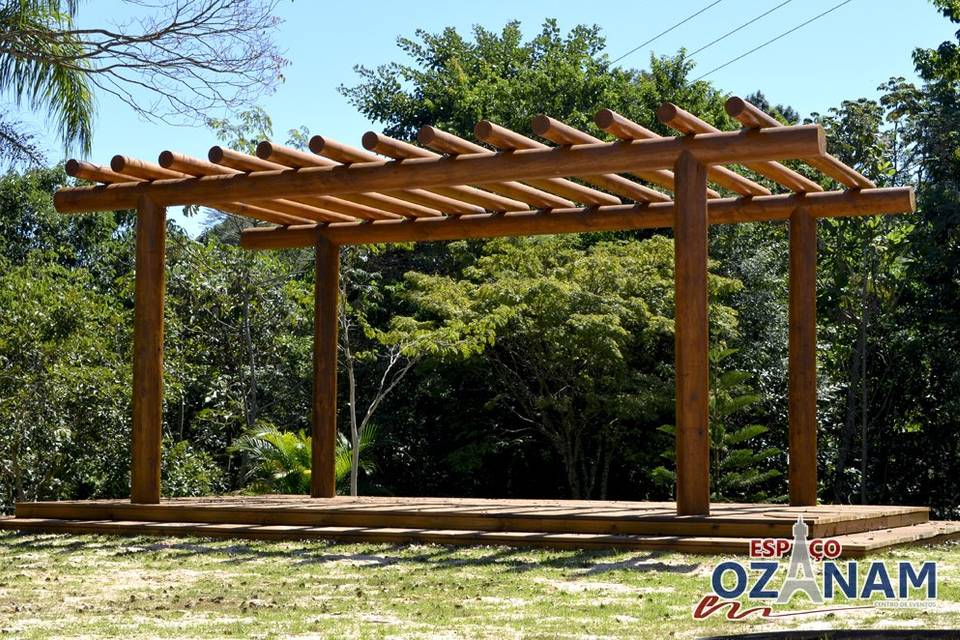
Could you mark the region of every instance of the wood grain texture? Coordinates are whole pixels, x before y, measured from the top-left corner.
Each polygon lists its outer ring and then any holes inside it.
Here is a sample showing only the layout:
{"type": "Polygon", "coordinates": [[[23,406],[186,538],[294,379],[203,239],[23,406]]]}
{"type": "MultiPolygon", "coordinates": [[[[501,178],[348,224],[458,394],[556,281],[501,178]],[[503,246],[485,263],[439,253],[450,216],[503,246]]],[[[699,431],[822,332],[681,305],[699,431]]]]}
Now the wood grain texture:
{"type": "Polygon", "coordinates": [[[680,155],[674,168],[676,183],[674,219],[675,271],[675,323],[676,437],[677,512],[681,515],[708,515],[710,511],[709,460],[709,351],[707,265],[707,170],[691,153],[685,152],[680,155]]]}
{"type": "MultiPolygon", "coordinates": [[[[609,109],[602,109],[595,114],[594,121],[599,128],[623,141],[651,139],[660,139],[664,137],[648,129],[609,109]]],[[[674,189],[674,176],[671,170],[660,169],[644,172],[635,172],[639,177],[664,187],[670,190],[674,189]]],[[[720,194],[712,189],[708,189],[708,197],[713,198],[720,198],[720,194]]]]}
{"type": "MultiPolygon", "coordinates": [[[[808,193],[824,191],[822,187],[817,183],[777,162],[769,161],[744,162],[745,167],[775,182],[789,190],[799,193],[808,193]]],[[[720,130],[692,114],[668,102],[662,105],[658,111],[658,115],[663,123],[688,135],[719,132],[720,130]]]]}
{"type": "MultiPolygon", "coordinates": [[[[237,539],[272,540],[329,540],[347,543],[433,544],[450,545],[496,545],[518,547],[573,549],[634,549],[714,555],[719,553],[745,555],[749,553],[750,538],[722,538],[707,536],[673,536],[653,535],[550,533],[531,531],[512,531],[496,532],[398,527],[356,527],[276,525],[216,524],[188,522],[108,521],[0,518],[0,530],[17,530],[23,532],[35,532],[137,536],[192,536],[237,539]]],[[[920,544],[932,544],[960,538],[960,522],[939,521],[837,537],[842,546],[841,558],[860,558],[892,547],[920,544]]]]}
{"type": "Polygon", "coordinates": [[[744,130],[688,137],[586,145],[546,149],[521,150],[508,154],[487,153],[464,155],[453,158],[416,158],[402,162],[383,161],[331,167],[309,167],[295,171],[275,171],[156,181],[151,183],[123,184],[65,189],[57,192],[54,201],[57,210],[63,213],[120,209],[135,206],[137,199],[146,194],[159,205],[176,205],[207,201],[211,199],[240,201],[313,195],[330,195],[468,184],[480,185],[493,182],[596,173],[616,173],[670,167],[682,151],[690,152],[706,165],[762,159],[777,159],[818,156],[825,152],[824,132],[817,124],[775,129],[744,130]]]}
{"type": "MultiPolygon", "coordinates": [[[[867,189],[876,188],[875,183],[829,154],[824,154],[820,157],[803,159],[809,164],[848,188],[859,189],[867,189]]],[[[727,100],[725,107],[727,114],[736,119],[746,128],[783,127],[784,125],[777,120],[754,105],[738,97],[734,96],[727,100]]]]}
{"type": "Polygon", "coordinates": [[[317,498],[330,498],[336,495],[335,468],[334,470],[337,421],[336,416],[338,340],[339,247],[323,237],[316,236],[314,343],[313,362],[314,378],[313,395],[311,496],[317,498]]]}
{"type": "MultiPolygon", "coordinates": [[[[515,182],[505,184],[501,182],[485,184],[487,188],[503,193],[504,186],[509,188],[517,197],[525,202],[529,202],[532,196],[543,202],[548,202],[550,197],[561,198],[562,206],[576,202],[597,206],[602,205],[620,204],[619,198],[576,183],[563,178],[541,178],[529,180],[530,186],[515,182]],[[526,191],[528,197],[519,198],[526,191]]],[[[363,143],[366,148],[396,159],[442,159],[440,155],[431,151],[369,130],[363,137],[363,143]]],[[[460,151],[457,155],[481,155],[490,154],[489,150],[466,140],[460,139],[460,151]]],[[[523,149],[533,149],[548,150],[546,146],[531,140],[524,138],[527,142],[523,149]]],[[[456,136],[448,133],[444,138],[447,143],[455,143],[456,136]]],[[[429,138],[431,133],[426,133],[425,137],[429,138]]]]}
{"type": "Polygon", "coordinates": [[[132,175],[120,174],[110,168],[104,167],[88,162],[69,159],[65,164],[65,172],[68,176],[94,182],[113,183],[117,183],[132,182],[130,183],[142,182],[143,180],[132,175]]]}
{"type": "Polygon", "coordinates": [[[164,499],[160,505],[138,505],[119,500],[17,503],[15,518],[0,518],[0,529],[70,533],[114,533],[291,539],[320,538],[360,541],[422,542],[612,548],[646,548],[709,553],[730,552],[745,553],[750,537],[789,537],[798,514],[810,527],[811,537],[841,537],[845,556],[854,556],[896,544],[942,540],[960,533],[960,523],[930,522],[926,507],[834,505],[800,508],[783,505],[717,503],[710,517],[676,516],[673,503],[660,502],[374,497],[319,499],[290,495],[266,495],[164,499]]]}
{"type": "Polygon", "coordinates": [[[131,499],[137,503],[158,503],[160,499],[161,448],[162,434],[164,310],[165,284],[165,241],[166,219],[165,210],[144,197],[137,204],[133,368],[133,383],[132,474],[131,499]]]}
{"type": "Polygon", "coordinates": [[[791,215],[789,227],[789,486],[790,504],[796,506],[815,506],[817,499],[817,439],[816,284],[817,240],[816,218],[803,208],[798,208],[791,215]]]}
{"type": "MultiPolygon", "coordinates": [[[[654,203],[649,205],[622,205],[609,207],[557,209],[547,212],[518,212],[411,221],[376,222],[369,224],[331,224],[318,231],[336,244],[454,240],[458,239],[587,232],[669,227],[673,225],[674,203],[654,203]]],[[[914,210],[913,191],[909,188],[827,192],[807,195],[775,195],[748,199],[732,198],[708,201],[709,224],[787,220],[798,206],[804,206],[810,213],[819,217],[832,217],[908,213],[914,210]]],[[[241,246],[256,250],[305,247],[312,246],[318,227],[313,224],[283,228],[260,228],[244,230],[241,236],[241,246]]]]}

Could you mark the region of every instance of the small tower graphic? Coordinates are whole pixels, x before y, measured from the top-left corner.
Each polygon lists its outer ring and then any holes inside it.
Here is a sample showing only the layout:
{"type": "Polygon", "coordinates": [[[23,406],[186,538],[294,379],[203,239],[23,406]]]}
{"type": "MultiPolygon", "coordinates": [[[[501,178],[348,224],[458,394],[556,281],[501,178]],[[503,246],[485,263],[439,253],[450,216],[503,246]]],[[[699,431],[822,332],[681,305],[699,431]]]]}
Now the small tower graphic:
{"type": "Polygon", "coordinates": [[[791,550],[789,567],[786,580],[780,590],[780,594],[776,601],[777,604],[784,604],[788,603],[796,591],[803,591],[813,603],[819,604],[823,603],[823,598],[814,576],[807,540],[808,528],[799,514],[797,520],[792,529],[794,538],[791,550]],[[803,573],[802,579],[798,574],[802,567],[803,573]]]}

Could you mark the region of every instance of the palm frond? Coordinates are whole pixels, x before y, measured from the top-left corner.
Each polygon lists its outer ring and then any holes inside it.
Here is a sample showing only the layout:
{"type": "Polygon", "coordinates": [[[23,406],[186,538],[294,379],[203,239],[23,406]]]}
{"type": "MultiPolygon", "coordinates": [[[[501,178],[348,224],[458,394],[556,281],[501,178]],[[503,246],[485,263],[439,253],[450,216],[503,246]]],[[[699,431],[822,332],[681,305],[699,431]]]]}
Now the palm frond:
{"type": "Polygon", "coordinates": [[[5,47],[0,56],[0,92],[11,92],[18,105],[25,103],[32,109],[46,111],[59,130],[65,151],[77,147],[84,153],[90,153],[95,107],[90,80],[85,72],[84,50],[79,40],[62,32],[72,26],[76,2],[57,2],[50,0],[15,0],[0,7],[0,38],[16,42],[16,46],[5,47]]]}

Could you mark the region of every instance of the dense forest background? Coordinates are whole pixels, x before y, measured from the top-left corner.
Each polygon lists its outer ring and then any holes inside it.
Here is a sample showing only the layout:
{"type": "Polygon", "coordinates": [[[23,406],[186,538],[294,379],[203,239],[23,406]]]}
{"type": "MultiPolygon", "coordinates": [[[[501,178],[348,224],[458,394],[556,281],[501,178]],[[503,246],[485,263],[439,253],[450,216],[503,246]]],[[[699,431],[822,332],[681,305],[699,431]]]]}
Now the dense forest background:
{"type": "MultiPolygon", "coordinates": [[[[344,249],[340,421],[348,466],[350,425],[364,431],[357,488],[366,494],[670,499],[672,490],[672,242],[669,230],[344,249]]],[[[913,185],[919,209],[915,215],[822,220],[819,224],[818,308],[821,499],[829,502],[931,504],[939,517],[960,517],[960,51],[950,42],[913,53],[921,87],[895,77],[882,86],[880,100],[852,99],[804,119],[824,125],[832,152],[883,186],[913,185]]],[[[22,500],[128,495],[133,279],[133,212],[68,217],[53,212],[54,190],[71,183],[60,166],[20,166],[0,177],[0,510],[22,500]]],[[[306,475],[303,433],[309,433],[313,291],[311,252],[245,252],[236,245],[241,221],[201,211],[211,223],[196,239],[171,222],[168,232],[163,487],[168,496],[251,490],[297,490],[306,475]]],[[[424,33],[399,41],[404,61],[358,71],[358,82],[340,89],[346,99],[393,136],[411,141],[424,123],[472,138],[473,123],[484,118],[529,133],[531,116],[543,112],[603,137],[591,122],[594,112],[606,106],[650,127],[660,102],[670,100],[725,130],[737,127],[724,113],[725,89],[690,79],[693,65],[683,55],[653,57],[644,71],[611,66],[599,28],[582,26],[563,34],[551,20],[528,42],[515,23],[495,31],[424,33]]],[[[713,491],[718,499],[784,499],[786,460],[787,235],[781,223],[711,227],[711,280],[713,491]]],[[[234,120],[207,123],[221,143],[245,150],[268,135],[301,146],[310,134],[305,128],[274,136],[268,114],[253,108],[234,120]]],[[[751,100],[789,124],[802,119],[791,107],[767,102],[760,77],[751,100]]],[[[960,21],[957,2],[938,2],[948,20],[960,21]]]]}

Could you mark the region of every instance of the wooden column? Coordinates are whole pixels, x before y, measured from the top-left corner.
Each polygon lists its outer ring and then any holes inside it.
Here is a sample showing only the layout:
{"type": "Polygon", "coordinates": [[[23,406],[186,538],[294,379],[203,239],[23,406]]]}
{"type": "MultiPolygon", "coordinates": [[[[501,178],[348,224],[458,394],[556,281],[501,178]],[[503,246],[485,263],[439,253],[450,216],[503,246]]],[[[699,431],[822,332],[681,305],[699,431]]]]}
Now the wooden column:
{"type": "Polygon", "coordinates": [[[797,208],[790,217],[789,324],[789,488],[790,504],[794,506],[811,506],[817,503],[817,425],[816,412],[817,390],[816,353],[816,270],[817,248],[816,218],[803,208],[797,208]]]}
{"type": "Polygon", "coordinates": [[[131,502],[153,504],[160,502],[163,382],[164,293],[165,285],[165,208],[157,206],[145,197],[140,197],[137,207],[136,241],[133,385],[132,481],[131,502]]]}
{"type": "Polygon", "coordinates": [[[674,220],[675,253],[676,443],[677,482],[677,510],[679,515],[709,515],[709,437],[708,414],[709,391],[707,259],[707,170],[690,152],[682,152],[675,165],[676,182],[674,220]]]}
{"type": "Polygon", "coordinates": [[[336,494],[335,469],[335,452],[337,425],[336,406],[337,384],[339,267],[339,247],[319,235],[316,242],[314,344],[314,378],[313,403],[311,496],[315,498],[333,498],[336,494]]]}

